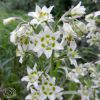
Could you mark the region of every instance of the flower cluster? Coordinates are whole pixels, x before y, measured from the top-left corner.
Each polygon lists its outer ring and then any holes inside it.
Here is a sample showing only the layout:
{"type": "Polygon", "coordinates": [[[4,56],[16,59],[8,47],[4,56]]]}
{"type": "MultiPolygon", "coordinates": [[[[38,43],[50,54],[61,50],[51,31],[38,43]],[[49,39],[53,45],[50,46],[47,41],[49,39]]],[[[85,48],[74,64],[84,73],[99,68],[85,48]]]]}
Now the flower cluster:
{"type": "Polygon", "coordinates": [[[63,88],[59,88],[61,87],[55,85],[55,77],[51,78],[53,77],[51,77],[47,74],[40,71],[37,71],[36,66],[37,68],[37,64],[35,64],[32,70],[30,67],[27,67],[27,71],[28,75],[23,77],[22,80],[23,81],[24,81],[28,82],[27,87],[28,90],[31,90],[31,94],[28,95],[25,100],[46,100],[44,99],[49,98],[49,100],[55,100],[57,98],[60,100],[64,99],[62,98],[62,94],[63,88]]]}
{"type": "MultiPolygon", "coordinates": [[[[16,55],[20,57],[19,62],[23,64],[26,53],[32,55],[33,55],[37,58],[42,62],[43,62],[44,59],[44,65],[41,64],[42,68],[39,68],[36,63],[33,68],[27,67],[27,71],[28,75],[23,77],[22,80],[28,82],[27,86],[27,90],[31,92],[26,98],[26,100],[47,100],[45,99],[54,100],[67,100],[66,95],[70,94],[73,95],[77,95],[74,100],[78,99],[77,100],[89,100],[99,100],[100,90],[99,91],[100,85],[100,74],[98,70],[99,70],[100,62],[100,52],[95,53],[91,51],[89,51],[88,47],[92,47],[95,46],[99,51],[100,49],[100,30],[99,26],[100,20],[100,11],[97,11],[90,14],[86,15],[86,8],[80,4],[82,3],[80,1],[79,4],[74,7],[72,7],[69,11],[65,12],[58,21],[59,22],[54,21],[54,18],[51,12],[54,6],[52,6],[48,8],[45,6],[41,9],[37,4],[35,12],[29,12],[27,16],[31,16],[32,19],[29,21],[25,21],[21,18],[13,17],[5,19],[4,20],[4,24],[9,24],[11,20],[12,21],[18,19],[22,21],[13,32],[11,32],[10,36],[10,40],[15,46],[16,44],[16,55]],[[98,58],[94,59],[96,60],[88,59],[87,58],[87,57],[82,56],[82,52],[86,52],[84,51],[86,50],[98,58]],[[72,87],[74,87],[73,91],[69,88],[69,84],[72,84],[72,87]],[[56,83],[60,85],[58,87],[56,83]],[[68,84],[68,85],[66,89],[66,84],[68,84]],[[42,71],[38,71],[37,69],[41,70],[42,71]],[[86,19],[81,19],[81,17],[86,19]],[[82,51],[81,53],[81,49],[82,47],[82,51]],[[43,60],[41,58],[42,55],[43,60]],[[48,67],[44,67],[47,66],[48,64],[48,67]],[[84,44],[85,42],[86,46],[84,44]]],[[[74,96],[70,97],[74,99],[74,96]]],[[[68,95],[68,100],[69,100],[70,95],[69,97],[68,95]]]]}

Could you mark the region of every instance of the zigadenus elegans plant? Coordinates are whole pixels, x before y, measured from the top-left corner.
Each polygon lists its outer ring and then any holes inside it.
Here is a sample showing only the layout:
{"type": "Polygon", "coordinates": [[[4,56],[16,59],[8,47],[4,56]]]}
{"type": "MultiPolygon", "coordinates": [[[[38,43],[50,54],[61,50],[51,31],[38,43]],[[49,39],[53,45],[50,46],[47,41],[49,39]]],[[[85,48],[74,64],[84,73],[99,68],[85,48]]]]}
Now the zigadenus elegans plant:
{"type": "MultiPolygon", "coordinates": [[[[98,70],[98,68],[100,65],[100,61],[99,57],[100,55],[98,52],[98,59],[95,61],[89,61],[84,58],[83,57],[79,51],[78,41],[83,41],[84,38],[87,45],[91,47],[92,46],[96,46],[100,51],[100,30],[98,26],[100,22],[100,11],[97,11],[90,14],[86,15],[86,10],[84,6],[81,6],[81,2],[79,2],[79,4],[72,8],[64,14],[61,17],[56,23],[54,20],[54,18],[51,12],[54,6],[52,6],[48,8],[45,6],[41,9],[37,4],[35,12],[30,12],[29,11],[28,16],[32,17],[32,21],[26,21],[21,18],[18,17],[14,17],[8,18],[3,21],[5,25],[9,24],[13,21],[19,20],[21,21],[14,31],[13,30],[10,34],[10,40],[16,47],[16,56],[20,57],[19,62],[23,64],[25,56],[28,55],[33,55],[41,61],[44,60],[44,65],[40,65],[34,61],[34,65],[33,69],[27,65],[27,76],[25,76],[20,80],[24,82],[26,81],[27,83],[27,90],[31,93],[27,96],[26,96],[25,100],[58,100],[99,100],[100,98],[100,74],[98,70]],[[85,19],[81,20],[81,17],[85,19]],[[43,58],[45,59],[41,59],[41,57],[43,58]],[[73,87],[75,88],[70,88],[73,87]]],[[[86,48],[83,44],[81,48],[86,48]]]]}

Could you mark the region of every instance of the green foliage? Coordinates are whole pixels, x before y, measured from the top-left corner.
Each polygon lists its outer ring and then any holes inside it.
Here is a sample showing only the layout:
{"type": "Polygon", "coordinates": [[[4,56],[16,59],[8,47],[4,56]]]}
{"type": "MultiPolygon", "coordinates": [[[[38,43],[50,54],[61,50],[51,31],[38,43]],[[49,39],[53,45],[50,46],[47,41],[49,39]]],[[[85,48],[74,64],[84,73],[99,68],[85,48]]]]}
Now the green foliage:
{"type": "MultiPolygon", "coordinates": [[[[17,95],[16,99],[17,97],[17,100],[23,100],[21,99],[22,97],[23,91],[22,87],[23,87],[21,84],[20,80],[24,72],[23,72],[25,69],[25,65],[23,66],[18,63],[18,58],[16,58],[15,48],[11,42],[9,40],[10,33],[13,29],[14,28],[15,28],[17,24],[13,23],[13,25],[12,25],[8,27],[9,26],[4,26],[2,22],[3,19],[11,16],[24,16],[22,17],[26,18],[26,16],[23,11],[10,12],[6,12],[3,8],[1,11],[0,9],[0,90],[3,90],[9,87],[14,88],[16,91],[17,95]]],[[[1,94],[0,97],[3,97],[2,93],[0,93],[1,94]]]]}
{"type": "MultiPolygon", "coordinates": [[[[13,25],[5,26],[3,25],[2,20],[3,19],[12,16],[20,16],[24,18],[25,19],[27,19],[26,15],[25,15],[23,10],[28,11],[26,10],[30,11],[33,9],[36,3],[42,6],[45,5],[49,6],[51,5],[55,5],[54,12],[53,12],[54,14],[57,18],[66,10],[71,6],[71,0],[0,0],[0,89],[4,89],[10,87],[15,89],[16,91],[16,95],[18,96],[14,97],[17,99],[10,99],[13,100],[24,100],[24,95],[25,97],[26,93],[23,87],[24,87],[20,80],[25,73],[26,67],[26,65],[30,65],[32,67],[33,63],[36,62],[39,66],[40,64],[40,69],[42,69],[42,64],[43,66],[45,62],[45,58],[41,58],[39,61],[36,57],[35,60],[36,61],[29,60],[34,58],[34,56],[27,55],[23,64],[19,64],[18,60],[19,60],[16,56],[15,49],[16,51],[16,47],[9,41],[10,32],[15,28],[17,24],[13,23],[13,25]],[[20,9],[22,11],[15,10],[16,9],[20,9]],[[33,62],[28,62],[28,61],[32,61],[33,62]],[[12,10],[13,8],[14,10],[12,10]]],[[[86,63],[89,58],[89,61],[93,61],[97,58],[94,58],[94,55],[99,52],[94,53],[97,49],[93,47],[87,49],[85,48],[79,48],[82,55],[81,55],[83,58],[84,63],[85,61],[86,63]],[[89,52],[90,51],[92,52],[89,52]]],[[[89,10],[94,11],[92,10],[96,10],[99,8],[99,4],[94,4],[97,6],[93,6],[94,5],[92,4],[89,6],[88,7],[89,3],[84,2],[89,10]],[[94,8],[90,9],[92,7],[94,8]]],[[[71,90],[78,88],[75,86],[73,86],[73,83],[69,83],[68,85],[71,90]]],[[[60,62],[56,62],[56,68],[58,68],[60,64],[60,62]]],[[[59,77],[63,77],[63,75],[59,75],[58,73],[58,79],[59,81],[59,77]]],[[[0,97],[5,97],[1,94],[0,92],[0,97]]],[[[56,72],[55,71],[54,69],[54,75],[56,72]]],[[[76,96],[76,100],[78,100],[77,98],[76,96]]],[[[64,79],[60,80],[61,81],[64,79]]]]}

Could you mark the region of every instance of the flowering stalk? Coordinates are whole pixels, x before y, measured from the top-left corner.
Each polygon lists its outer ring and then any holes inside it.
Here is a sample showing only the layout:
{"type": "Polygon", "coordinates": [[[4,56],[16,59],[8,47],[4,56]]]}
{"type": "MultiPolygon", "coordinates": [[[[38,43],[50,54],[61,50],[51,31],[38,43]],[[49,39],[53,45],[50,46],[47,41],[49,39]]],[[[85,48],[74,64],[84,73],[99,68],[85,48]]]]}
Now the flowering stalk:
{"type": "MultiPolygon", "coordinates": [[[[100,11],[97,11],[88,15],[85,15],[85,19],[82,22],[80,18],[86,14],[86,10],[84,6],[81,5],[81,1],[76,6],[72,8],[68,11],[63,14],[60,19],[55,23],[53,15],[51,14],[51,10],[52,10],[54,6],[52,6],[48,8],[45,6],[41,8],[37,5],[36,4],[36,8],[34,12],[29,12],[28,15],[29,16],[33,18],[29,22],[21,20],[23,21],[18,25],[16,29],[10,33],[10,41],[15,45],[17,49],[16,52],[16,56],[20,57],[18,62],[22,63],[24,62],[23,60],[28,54],[32,56],[33,54],[38,60],[34,59],[35,62],[33,62],[33,59],[27,59],[27,62],[31,60],[31,62],[35,63],[33,68],[32,70],[32,68],[28,66],[27,69],[27,75],[22,78],[21,81],[23,81],[27,82],[27,86],[26,87],[29,92],[28,96],[26,96],[25,100],[47,100],[45,99],[54,100],[59,100],[76,99],[77,94],[77,98],[81,98],[81,100],[92,100],[90,99],[98,100],[100,92],[99,87],[100,89],[100,75],[98,71],[98,67],[100,64],[100,53],[98,52],[92,52],[88,47],[90,47],[90,48],[94,47],[99,48],[96,50],[100,50],[100,33],[98,25],[100,18],[99,19],[100,13],[100,11]],[[81,45],[80,49],[79,46],[78,42],[83,42],[84,38],[87,46],[88,43],[88,46],[87,48],[85,45],[81,45]],[[90,55],[92,55],[94,59],[89,58],[90,55]],[[65,99],[66,95],[69,95],[67,99],[65,99]],[[88,52],[87,56],[84,54],[88,52]],[[63,22],[60,25],[59,22],[63,22]],[[39,63],[37,65],[36,62],[37,62],[39,63]]],[[[4,20],[4,24],[7,24],[11,22],[9,21],[15,21],[17,17],[11,18],[6,19],[8,20],[4,20]]]]}

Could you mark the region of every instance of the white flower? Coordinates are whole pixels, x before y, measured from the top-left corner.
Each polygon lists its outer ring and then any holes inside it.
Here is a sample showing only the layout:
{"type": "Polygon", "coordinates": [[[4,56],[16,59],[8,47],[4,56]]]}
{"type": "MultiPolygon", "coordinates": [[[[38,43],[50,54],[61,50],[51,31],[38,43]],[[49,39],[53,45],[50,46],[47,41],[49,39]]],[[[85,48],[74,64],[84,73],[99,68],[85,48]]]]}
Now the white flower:
{"type": "Polygon", "coordinates": [[[32,50],[33,45],[31,43],[30,36],[33,35],[32,31],[33,33],[32,27],[28,24],[22,24],[22,25],[17,27],[14,31],[10,33],[10,41],[16,45],[17,45],[17,49],[16,54],[18,56],[20,56],[20,58],[19,62],[22,63],[23,60],[22,60],[24,56],[24,53],[30,50],[32,50]]]}
{"type": "Polygon", "coordinates": [[[29,42],[29,36],[32,35],[33,29],[32,31],[32,27],[28,24],[22,24],[22,25],[17,27],[12,33],[11,31],[10,37],[10,41],[16,45],[20,44],[18,43],[23,44],[28,44],[29,42]]]}
{"type": "Polygon", "coordinates": [[[87,68],[83,67],[85,66],[81,64],[80,65],[73,69],[72,68],[72,72],[76,73],[78,76],[85,76],[88,72],[87,73],[87,68]]]}
{"type": "Polygon", "coordinates": [[[20,57],[19,62],[22,63],[23,61],[23,60],[25,53],[22,47],[20,46],[22,45],[18,45],[18,48],[16,50],[16,56],[20,57]]]}
{"type": "Polygon", "coordinates": [[[78,18],[84,15],[85,14],[85,10],[87,10],[83,7],[85,6],[81,6],[81,2],[79,2],[78,5],[71,9],[69,15],[70,13],[71,17],[76,18],[78,18]]]}
{"type": "Polygon", "coordinates": [[[3,24],[5,25],[9,24],[14,21],[22,18],[18,17],[8,17],[10,18],[3,19],[3,24]]]}
{"type": "Polygon", "coordinates": [[[100,86],[100,76],[96,76],[96,78],[94,79],[92,79],[93,84],[92,88],[99,88],[100,86]]]}
{"type": "Polygon", "coordinates": [[[89,14],[85,16],[85,20],[88,22],[97,21],[98,22],[99,21],[100,11],[96,11],[96,12],[89,14]]]}
{"type": "Polygon", "coordinates": [[[70,73],[67,68],[68,67],[61,67],[61,69],[64,69],[66,75],[66,79],[73,81],[76,83],[80,83],[79,79],[78,78],[79,75],[76,73],[71,71],[70,73]]]}
{"type": "MultiPolygon", "coordinates": [[[[62,50],[63,48],[57,40],[58,40],[60,33],[58,31],[54,33],[47,27],[45,27],[43,32],[42,30],[37,36],[38,38],[36,42],[37,44],[38,45],[34,46],[34,51],[37,52],[39,57],[44,53],[48,59],[49,58],[50,58],[52,54],[52,51],[55,50],[62,50]]],[[[33,41],[34,43],[34,40],[33,41]]]]}
{"type": "Polygon", "coordinates": [[[77,35],[74,30],[73,30],[71,25],[68,23],[64,23],[63,26],[63,38],[61,44],[64,45],[67,43],[70,43],[72,41],[76,41],[73,39],[77,37],[77,35]],[[66,43],[66,41],[67,41],[67,42],[66,43]]]}
{"type": "Polygon", "coordinates": [[[73,25],[74,30],[77,34],[77,38],[80,38],[85,35],[88,31],[86,25],[81,21],[75,21],[73,25]]]}
{"type": "Polygon", "coordinates": [[[87,72],[87,68],[83,67],[85,66],[81,64],[75,67],[75,68],[70,71],[68,71],[67,67],[63,67],[62,70],[63,68],[66,74],[66,78],[77,83],[81,83],[80,82],[79,78],[81,77],[85,77],[83,76],[87,75],[88,71],[87,72]]]}
{"type": "Polygon", "coordinates": [[[81,84],[80,88],[81,87],[80,91],[79,89],[78,91],[81,96],[81,100],[92,100],[89,98],[93,97],[93,92],[91,88],[89,89],[81,84]]]}
{"type": "Polygon", "coordinates": [[[53,17],[51,13],[50,15],[52,8],[53,10],[53,6],[52,6],[48,8],[45,6],[41,9],[37,4],[36,6],[36,11],[34,12],[29,12],[28,15],[34,18],[30,23],[33,25],[35,24],[39,24],[45,21],[49,22],[53,22],[53,17]]]}
{"type": "Polygon", "coordinates": [[[92,34],[88,40],[86,41],[91,45],[95,45],[99,46],[100,42],[100,33],[98,32],[95,33],[97,34],[92,34]]]}
{"type": "Polygon", "coordinates": [[[33,85],[35,87],[39,86],[38,85],[39,80],[38,82],[39,77],[43,74],[41,73],[43,72],[37,71],[36,66],[37,68],[37,64],[35,64],[32,70],[30,67],[27,67],[27,71],[28,75],[23,77],[21,80],[24,81],[28,82],[27,88],[29,91],[30,86],[33,85]]]}
{"type": "Polygon", "coordinates": [[[68,76],[69,80],[74,81],[76,83],[80,83],[79,79],[78,78],[78,74],[77,74],[73,72],[69,72],[67,78],[68,76]]]}
{"type": "Polygon", "coordinates": [[[76,37],[76,34],[72,28],[70,24],[66,23],[64,23],[63,26],[63,28],[66,33],[63,33],[69,37],[69,35],[74,35],[72,36],[76,37]]]}
{"type": "Polygon", "coordinates": [[[59,100],[63,100],[62,95],[63,88],[59,88],[61,87],[55,85],[55,78],[52,78],[48,75],[45,76],[47,77],[42,77],[42,85],[40,85],[40,90],[42,97],[41,95],[41,100],[45,100],[45,99],[49,98],[49,100],[55,100],[57,98],[59,100]]]}
{"type": "Polygon", "coordinates": [[[76,48],[77,46],[75,42],[73,41],[71,41],[70,44],[70,46],[68,46],[67,53],[67,55],[72,65],[74,65],[75,67],[79,66],[77,64],[76,58],[80,58],[80,56],[79,56],[77,51],[76,48]]]}
{"type": "Polygon", "coordinates": [[[40,92],[35,90],[31,88],[31,94],[30,94],[27,96],[26,96],[25,100],[42,100],[40,94],[40,92]]]}
{"type": "Polygon", "coordinates": [[[92,21],[88,23],[87,26],[88,31],[92,32],[93,34],[97,29],[97,27],[95,21],[92,21]]]}

